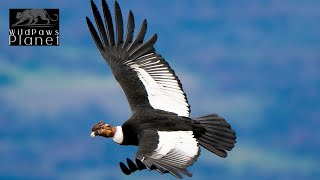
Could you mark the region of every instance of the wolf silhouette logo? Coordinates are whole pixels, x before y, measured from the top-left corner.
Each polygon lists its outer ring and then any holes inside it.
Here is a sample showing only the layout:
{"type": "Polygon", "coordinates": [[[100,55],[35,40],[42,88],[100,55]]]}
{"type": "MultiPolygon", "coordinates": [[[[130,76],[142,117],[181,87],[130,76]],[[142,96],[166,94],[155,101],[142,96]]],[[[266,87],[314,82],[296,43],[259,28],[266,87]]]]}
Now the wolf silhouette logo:
{"type": "Polygon", "coordinates": [[[53,19],[51,18],[46,10],[42,9],[28,9],[21,12],[17,12],[16,14],[16,18],[18,21],[12,25],[12,27],[17,26],[28,26],[37,25],[37,23],[39,20],[39,18],[44,21],[48,21],[46,23],[46,25],[50,25],[50,22],[53,21],[57,21],[58,19],[58,15],[56,14],[53,15],[57,18],[53,19]],[[29,22],[25,23],[23,23],[27,21],[29,22]]]}

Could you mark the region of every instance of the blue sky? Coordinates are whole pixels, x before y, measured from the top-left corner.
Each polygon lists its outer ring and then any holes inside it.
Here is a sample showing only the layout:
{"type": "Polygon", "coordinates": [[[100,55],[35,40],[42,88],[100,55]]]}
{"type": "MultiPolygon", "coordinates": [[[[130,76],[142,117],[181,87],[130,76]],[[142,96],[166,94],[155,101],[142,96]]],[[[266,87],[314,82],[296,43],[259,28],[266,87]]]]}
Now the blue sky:
{"type": "MultiPolygon", "coordinates": [[[[319,179],[320,143],[320,55],[319,50],[320,46],[319,1],[313,0],[288,0],[278,1],[252,0],[238,1],[168,1],[130,1],[118,0],[125,18],[130,8],[134,12],[137,27],[145,17],[148,21],[148,36],[158,32],[157,51],[165,57],[180,78],[192,108],[191,117],[215,112],[226,118],[237,132],[238,142],[226,160],[222,159],[202,150],[202,155],[190,170],[196,179],[218,178],[229,179],[319,179]]],[[[132,179],[152,179],[172,178],[168,175],[162,176],[154,172],[140,172],[128,177],[121,173],[117,163],[135,155],[136,147],[120,147],[110,140],[100,138],[90,139],[91,126],[101,120],[117,125],[123,123],[130,115],[129,107],[122,91],[96,48],[86,27],[85,16],[92,18],[90,1],[35,0],[25,1],[12,0],[2,2],[0,11],[0,179],[132,179]],[[9,8],[60,8],[60,47],[18,47],[8,46],[8,12],[9,8]]],[[[112,8],[114,1],[107,1],[112,8]]],[[[94,1],[100,6],[101,1],[94,1]]]]}

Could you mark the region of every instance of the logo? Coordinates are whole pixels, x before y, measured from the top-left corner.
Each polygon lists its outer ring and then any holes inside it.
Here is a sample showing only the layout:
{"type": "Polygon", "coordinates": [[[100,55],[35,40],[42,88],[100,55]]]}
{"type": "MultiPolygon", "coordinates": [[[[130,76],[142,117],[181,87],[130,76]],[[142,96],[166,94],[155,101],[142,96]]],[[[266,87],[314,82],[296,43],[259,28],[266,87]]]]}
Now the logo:
{"type": "Polygon", "coordinates": [[[9,45],[12,46],[59,46],[59,9],[10,9],[9,12],[9,45]]]}

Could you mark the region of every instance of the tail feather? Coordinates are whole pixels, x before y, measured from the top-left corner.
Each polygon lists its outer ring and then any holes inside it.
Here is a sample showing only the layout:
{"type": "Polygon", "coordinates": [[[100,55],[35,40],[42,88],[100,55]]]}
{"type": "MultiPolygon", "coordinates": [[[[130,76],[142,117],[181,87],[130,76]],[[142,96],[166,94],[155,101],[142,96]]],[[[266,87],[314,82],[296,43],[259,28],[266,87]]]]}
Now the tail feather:
{"type": "Polygon", "coordinates": [[[208,130],[213,130],[220,133],[224,133],[229,135],[234,136],[235,133],[232,129],[224,127],[207,127],[208,130]]]}
{"type": "Polygon", "coordinates": [[[197,139],[200,145],[202,146],[213,153],[216,154],[221,157],[225,157],[227,156],[227,152],[225,151],[230,151],[233,149],[234,145],[236,142],[236,134],[234,130],[232,130],[230,124],[226,122],[226,120],[216,114],[211,114],[209,115],[203,116],[195,119],[195,121],[199,123],[205,130],[197,139]]]}
{"type": "Polygon", "coordinates": [[[205,143],[210,144],[214,143],[216,144],[215,147],[221,149],[227,149],[225,150],[229,149],[232,149],[232,145],[229,144],[224,142],[218,141],[211,139],[209,139],[205,137],[203,137],[200,141],[204,142],[205,143]]]}
{"type": "Polygon", "coordinates": [[[200,120],[202,124],[207,124],[209,126],[213,126],[213,127],[217,126],[226,127],[230,128],[231,126],[224,120],[225,121],[220,120],[216,120],[215,117],[211,117],[214,118],[214,121],[202,120],[200,120]]]}
{"type": "Polygon", "coordinates": [[[206,143],[210,144],[214,143],[216,147],[221,149],[225,149],[229,151],[232,150],[233,146],[234,148],[234,143],[224,142],[226,141],[221,140],[217,140],[217,139],[206,136],[204,136],[201,138],[201,142],[202,141],[206,143]]]}
{"type": "Polygon", "coordinates": [[[223,150],[219,148],[215,147],[212,145],[205,143],[201,141],[199,141],[200,145],[202,146],[211,152],[219,156],[224,158],[228,156],[227,155],[226,151],[223,150]]]}
{"type": "Polygon", "coordinates": [[[211,138],[219,140],[228,142],[233,143],[237,142],[236,141],[235,138],[236,138],[235,134],[223,133],[221,133],[217,131],[209,129],[206,129],[207,133],[206,136],[211,137],[211,138]]]}

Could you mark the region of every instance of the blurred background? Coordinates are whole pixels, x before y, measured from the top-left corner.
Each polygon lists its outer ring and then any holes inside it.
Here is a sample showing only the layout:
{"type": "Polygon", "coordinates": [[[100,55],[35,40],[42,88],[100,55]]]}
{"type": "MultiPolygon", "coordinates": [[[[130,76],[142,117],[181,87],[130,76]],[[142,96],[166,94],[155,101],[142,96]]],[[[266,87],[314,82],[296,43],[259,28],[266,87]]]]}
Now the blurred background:
{"type": "MultiPolygon", "coordinates": [[[[167,60],[180,78],[192,108],[191,116],[194,117],[214,112],[226,118],[238,134],[237,144],[226,159],[222,159],[202,149],[202,155],[190,169],[195,179],[320,179],[320,141],[320,22],[320,0],[261,0],[227,1],[210,0],[194,1],[164,0],[160,1],[136,0],[132,1],[118,0],[126,21],[129,8],[134,12],[137,28],[145,17],[148,21],[148,38],[155,32],[159,36],[156,48],[167,60]]],[[[66,1],[32,0],[28,1],[12,0],[3,0],[0,9],[0,179],[170,179],[175,179],[170,176],[146,171],[127,176],[123,175],[117,163],[135,155],[136,147],[127,147],[116,145],[112,140],[100,138],[90,139],[91,126],[101,120],[117,125],[122,124],[131,114],[126,98],[94,44],[86,26],[85,15],[93,19],[89,0],[72,0],[66,1]],[[20,47],[8,46],[9,8],[60,8],[60,47],[20,47]]],[[[113,0],[108,0],[110,7],[113,12],[113,0]]],[[[100,9],[101,0],[95,0],[100,9]]]]}

